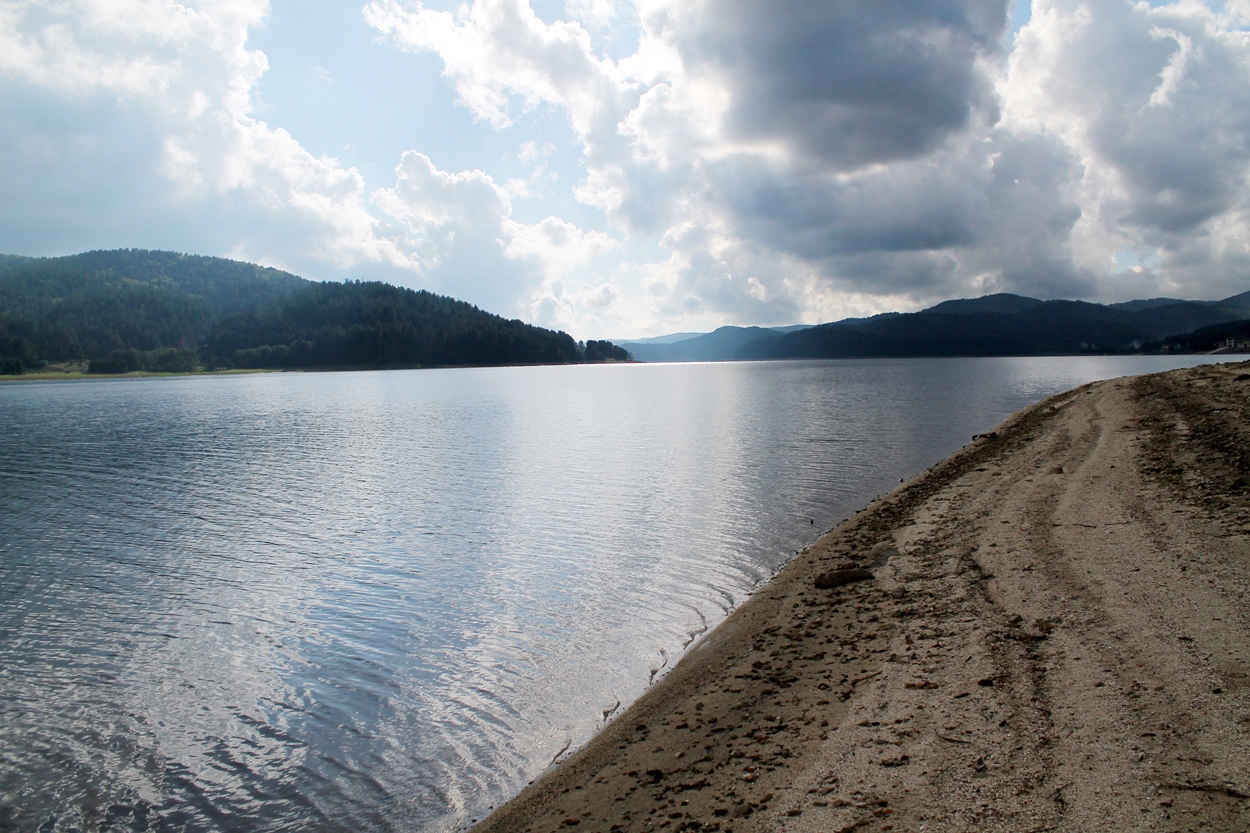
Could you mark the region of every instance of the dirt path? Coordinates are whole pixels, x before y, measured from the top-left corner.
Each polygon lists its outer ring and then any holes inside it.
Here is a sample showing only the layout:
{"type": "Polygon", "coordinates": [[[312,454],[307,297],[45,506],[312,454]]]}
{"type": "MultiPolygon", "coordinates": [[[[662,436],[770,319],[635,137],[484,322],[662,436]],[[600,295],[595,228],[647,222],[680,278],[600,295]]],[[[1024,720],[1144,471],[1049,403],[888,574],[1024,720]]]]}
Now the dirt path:
{"type": "Polygon", "coordinates": [[[477,827],[481,831],[920,831],[1247,831],[1250,825],[1250,403],[1246,365],[1226,365],[1088,386],[1037,405],[827,534],[691,651],[672,672],[588,745],[477,827]],[[822,591],[813,582],[825,570],[867,566],[875,578],[822,591]]]}

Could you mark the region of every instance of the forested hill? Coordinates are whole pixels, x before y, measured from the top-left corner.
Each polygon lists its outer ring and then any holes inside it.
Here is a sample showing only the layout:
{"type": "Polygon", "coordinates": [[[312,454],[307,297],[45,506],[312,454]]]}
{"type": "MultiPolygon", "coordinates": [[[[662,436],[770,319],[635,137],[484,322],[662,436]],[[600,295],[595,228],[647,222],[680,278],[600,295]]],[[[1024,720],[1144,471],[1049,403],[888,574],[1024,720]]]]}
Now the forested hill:
{"type": "Polygon", "coordinates": [[[568,335],[486,313],[468,303],[422,291],[403,289],[381,283],[320,283],[297,293],[278,308],[229,317],[219,322],[208,339],[204,357],[213,364],[246,367],[288,367],[474,365],[584,362],[583,349],[568,335]]]}
{"type": "Polygon", "coordinates": [[[553,363],[628,359],[627,352],[607,342],[576,343],[569,335],[501,318],[461,301],[379,283],[314,283],[278,270],[225,259],[140,250],[97,251],[58,259],[0,256],[0,373],[18,373],[50,362],[89,361],[94,372],[124,372],[132,370],[188,370],[197,367],[370,367],[436,365],[553,363]]]}
{"type": "Polygon", "coordinates": [[[275,306],[310,282],[278,270],[225,259],[140,250],[94,251],[58,258],[0,257],[0,353],[37,365],[42,362],[79,361],[106,357],[116,350],[150,351],[161,348],[195,348],[207,337],[215,321],[224,316],[275,306]]]}

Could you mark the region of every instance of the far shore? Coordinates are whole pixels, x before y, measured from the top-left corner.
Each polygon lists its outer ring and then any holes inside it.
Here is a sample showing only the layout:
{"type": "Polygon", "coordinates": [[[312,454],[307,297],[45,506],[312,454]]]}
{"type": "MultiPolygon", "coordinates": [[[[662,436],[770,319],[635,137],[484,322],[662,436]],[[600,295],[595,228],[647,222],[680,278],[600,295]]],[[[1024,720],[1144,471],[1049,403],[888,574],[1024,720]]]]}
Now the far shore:
{"type": "MultiPolygon", "coordinates": [[[[31,381],[147,378],[152,377],[188,377],[259,374],[264,373],[312,373],[390,370],[477,368],[485,367],[533,367],[566,365],[525,364],[513,365],[437,365],[389,366],[303,367],[281,368],[234,368],[172,372],[139,371],[117,374],[89,373],[85,370],[88,365],[84,362],[49,365],[52,369],[44,369],[19,375],[0,375],[0,383],[31,381]]],[[[1048,358],[1106,356],[1211,356],[1242,355],[1241,351],[1222,348],[1208,353],[1068,354],[1017,356],[923,356],[901,357],[859,357],[843,359],[791,359],[762,361],[855,361],[874,358],[926,359],[975,358],[1048,358]]],[[[584,364],[700,364],[708,362],[649,362],[609,360],[584,364]]],[[[583,366],[580,364],[567,364],[567,366],[583,366]]]]}
{"type": "Polygon", "coordinates": [[[1250,361],[1093,383],[1036,404],[825,534],[687,653],[673,670],[592,739],[475,827],[475,833],[526,831],[789,831],[793,832],[1243,830],[1250,813],[1250,487],[1250,361]]]}
{"type": "Polygon", "coordinates": [[[465,369],[495,367],[587,366],[595,365],[634,364],[641,363],[608,360],[597,362],[553,364],[458,365],[364,366],[323,367],[259,368],[229,368],[171,372],[149,371],[134,371],[119,374],[87,373],[85,363],[67,366],[61,365],[52,370],[44,370],[18,375],[0,375],[0,382],[42,381],[57,380],[128,379],[158,377],[194,377],[283,373],[316,373],[397,370],[465,369]]]}
{"type": "Polygon", "coordinates": [[[84,380],[140,378],[213,376],[284,372],[300,372],[278,369],[222,369],[224,370],[174,372],[136,371],[120,374],[92,374],[82,370],[66,370],[40,371],[18,375],[0,376],[0,382],[49,381],[77,381],[84,380]]]}

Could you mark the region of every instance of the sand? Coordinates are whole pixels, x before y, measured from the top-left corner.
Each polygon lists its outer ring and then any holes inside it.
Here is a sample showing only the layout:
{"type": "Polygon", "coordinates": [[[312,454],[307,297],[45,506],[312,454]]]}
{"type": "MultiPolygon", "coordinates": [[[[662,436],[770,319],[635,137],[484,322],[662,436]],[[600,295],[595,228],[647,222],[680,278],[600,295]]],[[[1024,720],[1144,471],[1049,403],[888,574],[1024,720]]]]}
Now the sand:
{"type": "Polygon", "coordinates": [[[476,831],[882,831],[1247,831],[1250,818],[1250,375],[1242,363],[1088,385],[1035,405],[823,536],[683,657],[677,666],[591,741],[477,826],[476,831]],[[834,569],[867,569],[873,578],[818,590],[816,578],[834,569]]]}

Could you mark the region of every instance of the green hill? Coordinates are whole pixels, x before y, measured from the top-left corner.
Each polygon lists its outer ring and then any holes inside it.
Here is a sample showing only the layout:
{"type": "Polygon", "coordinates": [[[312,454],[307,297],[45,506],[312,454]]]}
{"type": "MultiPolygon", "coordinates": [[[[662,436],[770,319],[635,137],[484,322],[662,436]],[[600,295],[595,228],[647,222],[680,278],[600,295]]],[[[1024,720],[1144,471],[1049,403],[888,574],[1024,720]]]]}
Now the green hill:
{"type": "Polygon", "coordinates": [[[568,335],[486,313],[468,303],[429,293],[374,283],[316,283],[293,295],[278,308],[236,315],[217,322],[203,351],[207,361],[220,366],[259,367],[316,367],[576,363],[584,360],[583,349],[568,335]]]}
{"type": "Polygon", "coordinates": [[[374,282],[314,283],[282,271],[226,259],[139,250],[117,250],[47,259],[0,255],[0,373],[17,373],[51,362],[90,361],[90,371],[112,373],[146,370],[186,371],[201,365],[213,367],[303,368],[554,363],[629,359],[628,352],[607,342],[577,343],[568,335],[497,316],[455,299],[374,282]]]}
{"type": "Polygon", "coordinates": [[[106,357],[116,350],[150,351],[162,348],[195,349],[207,336],[215,321],[222,317],[276,305],[310,282],[278,270],[224,259],[145,250],[95,251],[58,258],[0,257],[0,353],[36,366],[42,362],[81,361],[106,357]]]}

